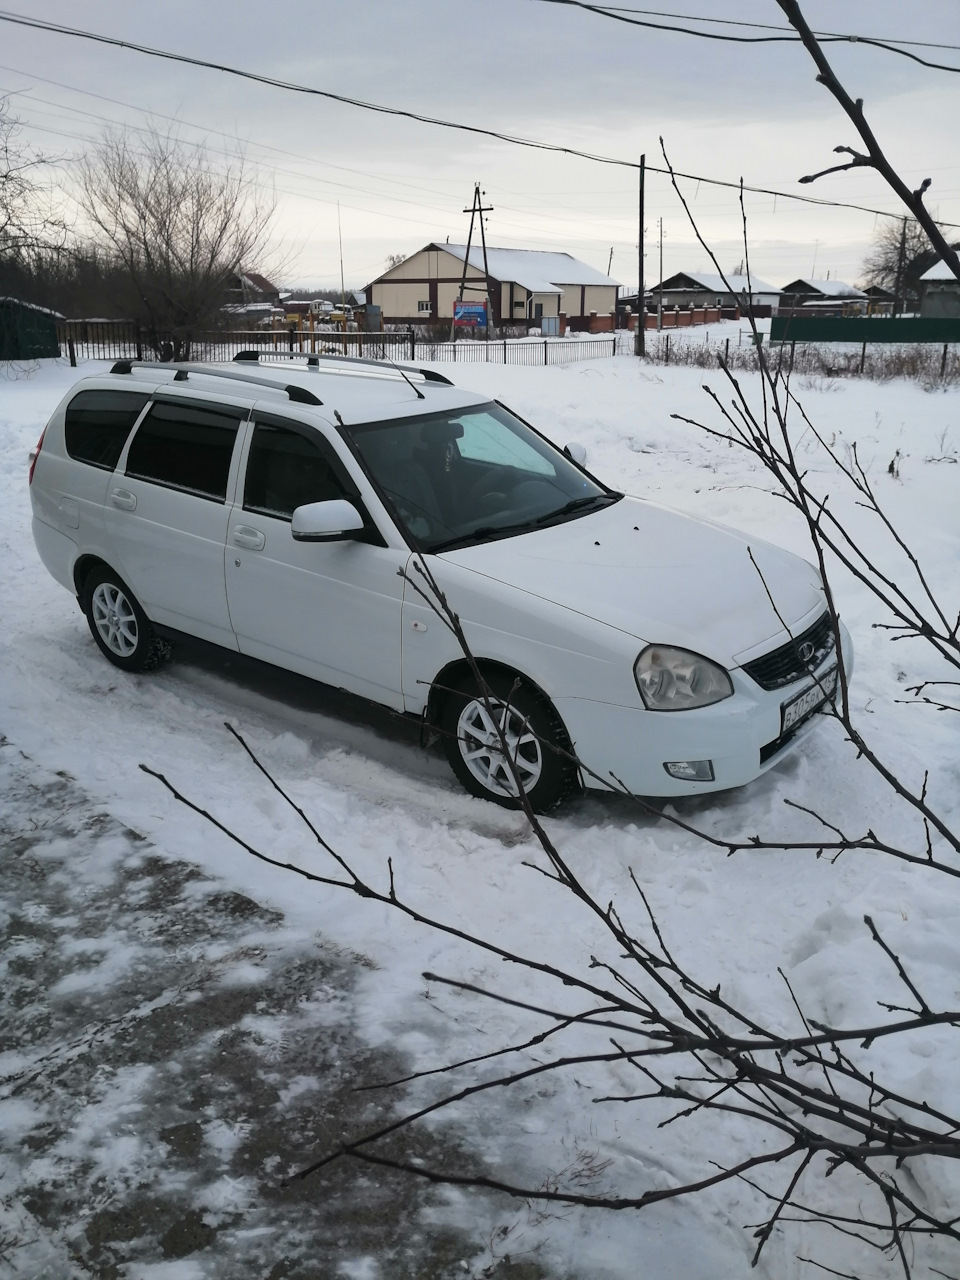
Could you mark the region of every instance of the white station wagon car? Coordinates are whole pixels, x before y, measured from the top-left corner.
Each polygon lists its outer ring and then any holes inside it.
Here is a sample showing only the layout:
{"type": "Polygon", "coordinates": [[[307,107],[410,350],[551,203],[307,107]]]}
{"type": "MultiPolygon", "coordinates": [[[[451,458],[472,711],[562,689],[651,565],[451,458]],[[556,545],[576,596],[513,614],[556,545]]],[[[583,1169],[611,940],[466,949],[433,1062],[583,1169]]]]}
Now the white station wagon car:
{"type": "MultiPolygon", "coordinates": [[[[672,796],[739,786],[771,768],[809,729],[837,684],[836,640],[817,571],[776,546],[612,490],[504,406],[456,387],[438,373],[339,357],[262,361],[248,352],[229,365],[119,363],[75,385],[48,422],[30,470],[34,536],[43,564],[77,598],[103,655],[121,669],[146,672],[166,656],[177,633],[189,634],[346,690],[423,721],[441,737],[452,769],[471,793],[516,806],[521,782],[535,808],[547,809],[578,787],[624,786],[643,796],[672,796]],[[483,697],[456,636],[424,598],[426,567],[461,621],[466,640],[494,697],[483,697]]],[[[849,635],[839,628],[846,672],[853,669],[849,635]]]]}

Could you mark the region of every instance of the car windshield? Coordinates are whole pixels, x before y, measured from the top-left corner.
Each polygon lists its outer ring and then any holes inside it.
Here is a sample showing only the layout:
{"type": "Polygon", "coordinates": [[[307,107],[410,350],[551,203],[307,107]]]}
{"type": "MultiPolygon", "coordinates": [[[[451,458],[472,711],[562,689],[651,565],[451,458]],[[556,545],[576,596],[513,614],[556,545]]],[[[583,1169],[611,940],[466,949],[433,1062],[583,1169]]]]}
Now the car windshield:
{"type": "Polygon", "coordinates": [[[367,467],[417,549],[432,552],[484,542],[576,518],[617,500],[621,495],[608,490],[583,473],[567,457],[502,406],[490,403],[464,409],[346,427],[367,467]]]}

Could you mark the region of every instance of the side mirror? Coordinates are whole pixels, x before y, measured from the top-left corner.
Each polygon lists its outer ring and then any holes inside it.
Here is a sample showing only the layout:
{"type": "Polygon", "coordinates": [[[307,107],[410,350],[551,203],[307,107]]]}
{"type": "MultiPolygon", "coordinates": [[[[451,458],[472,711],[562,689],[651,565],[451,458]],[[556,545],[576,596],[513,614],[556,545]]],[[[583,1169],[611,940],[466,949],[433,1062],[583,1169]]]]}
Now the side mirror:
{"type": "Polygon", "coordinates": [[[343,499],[339,499],[306,504],[295,509],[292,516],[291,531],[294,539],[300,541],[329,541],[350,539],[364,529],[363,519],[353,504],[343,499]]]}
{"type": "Polygon", "coordinates": [[[586,462],[587,454],[585,447],[581,444],[577,442],[571,442],[564,447],[563,452],[567,457],[579,466],[584,466],[586,462]]]}

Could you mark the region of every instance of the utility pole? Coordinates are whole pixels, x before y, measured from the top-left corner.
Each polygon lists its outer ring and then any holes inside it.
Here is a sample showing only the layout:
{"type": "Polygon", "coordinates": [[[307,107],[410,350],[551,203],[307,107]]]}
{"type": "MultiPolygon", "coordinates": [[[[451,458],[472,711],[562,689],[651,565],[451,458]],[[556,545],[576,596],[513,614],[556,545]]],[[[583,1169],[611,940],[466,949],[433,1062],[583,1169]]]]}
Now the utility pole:
{"type": "MultiPolygon", "coordinates": [[[[471,213],[470,224],[461,280],[457,299],[462,302],[467,285],[467,274],[475,220],[479,217],[480,229],[484,264],[485,290],[487,298],[487,319],[486,336],[489,341],[489,334],[492,305],[491,288],[483,223],[483,213],[493,211],[493,206],[482,206],[482,195],[479,183],[475,183],[472,207],[462,209],[464,213],[471,213]]],[[[451,341],[455,340],[456,334],[455,318],[451,317],[451,341]]]]}
{"type": "Polygon", "coordinates": [[[657,326],[658,332],[662,332],[663,300],[662,298],[663,288],[663,220],[662,217],[658,219],[659,229],[659,275],[658,298],[658,313],[657,326]]]}
{"type": "Polygon", "coordinates": [[[896,317],[902,309],[900,305],[900,298],[903,282],[903,276],[905,264],[907,219],[903,218],[902,222],[895,284],[893,308],[893,316],[896,317]]]}
{"type": "Polygon", "coordinates": [[[644,219],[645,153],[640,157],[639,181],[638,273],[638,300],[635,336],[635,355],[643,358],[645,354],[645,323],[644,294],[644,219]]]}

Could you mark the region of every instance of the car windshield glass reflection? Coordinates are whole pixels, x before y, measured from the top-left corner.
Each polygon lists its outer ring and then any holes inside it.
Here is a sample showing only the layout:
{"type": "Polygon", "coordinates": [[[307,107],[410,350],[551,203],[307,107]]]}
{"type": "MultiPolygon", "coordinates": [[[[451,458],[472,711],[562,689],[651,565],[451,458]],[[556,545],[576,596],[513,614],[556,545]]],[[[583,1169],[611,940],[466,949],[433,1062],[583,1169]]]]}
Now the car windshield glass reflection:
{"type": "Polygon", "coordinates": [[[589,478],[555,448],[501,406],[488,404],[473,408],[347,428],[369,470],[415,544],[424,552],[451,549],[531,530],[578,517],[617,500],[619,496],[589,478]]]}

